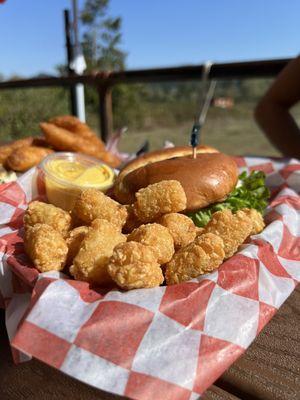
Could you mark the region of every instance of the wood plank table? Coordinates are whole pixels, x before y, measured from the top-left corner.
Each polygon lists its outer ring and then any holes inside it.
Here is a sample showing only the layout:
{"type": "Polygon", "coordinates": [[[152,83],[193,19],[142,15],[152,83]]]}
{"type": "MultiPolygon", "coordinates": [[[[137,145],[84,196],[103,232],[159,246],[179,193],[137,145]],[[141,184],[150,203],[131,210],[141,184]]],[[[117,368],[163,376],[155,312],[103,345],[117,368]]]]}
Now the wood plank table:
{"type": "MultiPolygon", "coordinates": [[[[202,397],[207,400],[259,400],[295,400],[300,399],[300,287],[293,293],[243,356],[230,368],[223,375],[202,397]]],[[[63,399],[82,400],[112,400],[121,399],[121,397],[105,393],[75,380],[35,360],[15,366],[12,361],[4,324],[4,311],[1,309],[0,320],[0,400],[59,400],[63,399]]]]}

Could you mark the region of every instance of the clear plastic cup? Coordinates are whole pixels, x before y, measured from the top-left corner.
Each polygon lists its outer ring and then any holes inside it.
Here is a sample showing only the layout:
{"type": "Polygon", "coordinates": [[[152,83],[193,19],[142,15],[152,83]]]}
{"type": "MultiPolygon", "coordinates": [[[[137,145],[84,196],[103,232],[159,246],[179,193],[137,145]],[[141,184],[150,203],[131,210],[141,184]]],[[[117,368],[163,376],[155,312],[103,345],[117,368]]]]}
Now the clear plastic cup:
{"type": "Polygon", "coordinates": [[[76,198],[81,191],[88,188],[94,188],[105,192],[112,187],[115,179],[115,171],[110,167],[104,163],[93,157],[78,153],[65,152],[51,153],[40,163],[39,168],[44,179],[47,197],[50,203],[67,211],[72,211],[76,198]]]}

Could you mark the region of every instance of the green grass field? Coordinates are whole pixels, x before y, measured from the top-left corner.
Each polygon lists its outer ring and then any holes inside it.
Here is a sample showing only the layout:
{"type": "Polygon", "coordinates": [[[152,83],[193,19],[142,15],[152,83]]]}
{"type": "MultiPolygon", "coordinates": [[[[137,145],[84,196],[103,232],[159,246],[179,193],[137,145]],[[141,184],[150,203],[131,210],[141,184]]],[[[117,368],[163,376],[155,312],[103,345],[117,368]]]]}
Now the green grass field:
{"type": "MultiPolygon", "coordinates": [[[[253,118],[253,105],[249,104],[229,110],[212,108],[209,112],[205,125],[202,131],[202,143],[213,146],[226,153],[234,155],[250,155],[273,156],[280,156],[280,153],[272,145],[257,126],[253,118]]],[[[152,150],[160,148],[164,145],[164,141],[168,140],[172,142],[176,145],[188,145],[190,132],[193,124],[193,120],[180,123],[176,126],[172,127],[157,127],[150,129],[137,131],[128,129],[121,141],[120,146],[121,150],[130,152],[134,151],[148,138],[152,150]]]]}
{"type": "MultiPolygon", "coordinates": [[[[193,115],[197,112],[199,104],[199,98],[193,99],[181,94],[170,99],[153,97],[150,101],[141,99],[140,107],[135,106],[130,103],[126,104],[121,103],[114,111],[114,118],[115,128],[119,128],[128,121],[128,131],[124,134],[119,147],[121,151],[134,152],[148,139],[150,143],[150,150],[162,148],[166,140],[170,141],[177,145],[188,145],[193,122],[193,115]],[[137,126],[143,126],[139,130],[137,126]]],[[[253,110],[263,93],[259,86],[259,90],[252,98],[239,96],[234,97],[232,93],[228,93],[235,101],[234,107],[230,109],[223,109],[212,107],[209,110],[206,122],[201,133],[201,143],[213,146],[226,153],[236,155],[280,156],[279,152],[271,144],[255,123],[253,116],[253,110]]],[[[39,122],[44,121],[55,115],[69,113],[68,96],[66,89],[48,88],[43,89],[5,90],[0,92],[0,143],[26,136],[40,134],[39,122]]],[[[99,134],[99,120],[95,109],[87,105],[87,121],[99,134]]],[[[292,111],[296,120],[300,125],[300,105],[292,111]]],[[[256,82],[252,82],[250,87],[254,90],[256,82]]]]}

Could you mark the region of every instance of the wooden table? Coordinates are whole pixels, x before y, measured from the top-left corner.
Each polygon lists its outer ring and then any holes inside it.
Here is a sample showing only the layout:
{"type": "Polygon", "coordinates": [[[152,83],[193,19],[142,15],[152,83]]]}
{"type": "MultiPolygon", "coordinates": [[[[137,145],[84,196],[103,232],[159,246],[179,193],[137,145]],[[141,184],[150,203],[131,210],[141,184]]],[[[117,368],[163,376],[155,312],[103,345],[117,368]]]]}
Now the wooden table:
{"type": "MultiPolygon", "coordinates": [[[[300,398],[300,287],[294,292],[281,308],[244,355],[201,397],[208,400],[236,400],[240,399],[263,400],[295,400],[300,398]]],[[[12,361],[4,324],[4,313],[1,309],[0,318],[0,400],[59,400],[63,399],[82,400],[113,400],[120,399],[120,397],[97,390],[73,379],[35,360],[15,366],[12,361]]]]}

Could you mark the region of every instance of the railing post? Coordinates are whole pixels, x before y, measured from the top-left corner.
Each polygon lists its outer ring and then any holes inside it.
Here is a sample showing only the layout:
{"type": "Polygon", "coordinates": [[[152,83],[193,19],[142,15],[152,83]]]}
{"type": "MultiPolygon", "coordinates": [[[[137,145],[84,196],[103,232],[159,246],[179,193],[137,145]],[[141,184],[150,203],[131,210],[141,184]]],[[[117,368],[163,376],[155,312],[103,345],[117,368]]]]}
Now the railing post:
{"type": "Polygon", "coordinates": [[[112,88],[105,86],[98,86],[99,102],[99,112],[100,128],[101,136],[102,140],[106,143],[108,139],[112,132],[113,126],[112,103],[112,88]]]}
{"type": "MultiPolygon", "coordinates": [[[[70,65],[73,58],[73,49],[71,37],[71,31],[70,14],[69,10],[65,9],[64,12],[65,34],[66,45],[67,55],[67,68],[69,77],[74,75],[74,71],[71,69],[70,65]]],[[[70,88],[70,103],[71,107],[70,107],[72,116],[73,115],[78,115],[77,105],[76,98],[76,94],[75,85],[71,85],[70,88]]]]}

